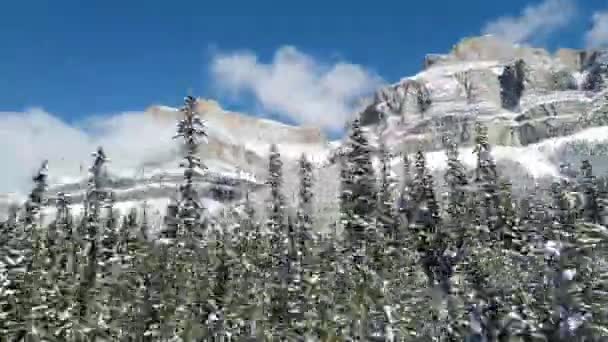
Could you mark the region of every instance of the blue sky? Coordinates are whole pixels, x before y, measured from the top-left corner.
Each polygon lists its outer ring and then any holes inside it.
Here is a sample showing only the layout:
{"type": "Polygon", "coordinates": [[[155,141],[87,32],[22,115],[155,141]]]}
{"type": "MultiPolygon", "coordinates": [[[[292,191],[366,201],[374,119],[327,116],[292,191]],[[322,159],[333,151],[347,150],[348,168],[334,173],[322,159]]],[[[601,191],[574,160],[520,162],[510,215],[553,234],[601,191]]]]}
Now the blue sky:
{"type": "Polygon", "coordinates": [[[502,17],[510,17],[520,25],[532,25],[533,32],[518,38],[551,48],[558,46],[585,47],[585,34],[593,27],[593,14],[608,9],[608,3],[598,0],[490,1],[484,0],[440,1],[323,1],[311,0],[296,2],[258,1],[87,1],[43,1],[22,0],[2,2],[0,13],[0,111],[21,111],[31,107],[41,107],[65,121],[72,122],[86,116],[143,109],[152,104],[178,105],[189,88],[195,95],[219,98],[227,108],[257,113],[283,110],[260,102],[255,92],[243,92],[230,97],[218,89],[218,74],[211,71],[218,57],[245,52],[256,58],[255,65],[271,64],[282,47],[292,45],[301,56],[329,67],[340,62],[356,66],[375,79],[390,82],[419,71],[425,53],[446,51],[462,37],[481,34],[490,23],[502,17]],[[558,8],[577,8],[565,23],[548,23],[548,29],[520,20],[527,7],[541,6],[548,2],[558,3],[558,8]]]}

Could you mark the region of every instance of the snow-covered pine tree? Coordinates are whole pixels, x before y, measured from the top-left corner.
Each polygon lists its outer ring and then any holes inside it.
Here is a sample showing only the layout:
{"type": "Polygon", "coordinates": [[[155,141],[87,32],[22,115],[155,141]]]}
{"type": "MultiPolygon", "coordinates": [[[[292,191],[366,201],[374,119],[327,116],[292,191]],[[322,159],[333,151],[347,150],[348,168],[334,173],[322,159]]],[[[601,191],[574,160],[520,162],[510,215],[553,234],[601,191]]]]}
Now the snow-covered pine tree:
{"type": "Polygon", "coordinates": [[[66,272],[74,271],[75,261],[75,255],[76,249],[74,244],[73,219],[69,206],[71,202],[71,196],[63,192],[58,192],[54,197],[56,211],[54,220],[49,227],[49,240],[52,240],[51,249],[52,257],[57,268],[66,272]]]}
{"type": "Polygon", "coordinates": [[[221,339],[226,337],[226,312],[229,308],[232,283],[229,282],[231,274],[231,268],[232,264],[231,260],[232,250],[230,249],[229,232],[228,233],[225,221],[218,228],[214,230],[214,236],[209,261],[209,266],[210,272],[213,276],[209,303],[210,307],[206,325],[209,332],[209,336],[214,339],[221,339]]]}
{"type": "Polygon", "coordinates": [[[179,190],[176,190],[174,194],[170,198],[165,215],[163,219],[163,229],[161,233],[161,237],[166,239],[173,240],[177,237],[177,234],[179,222],[178,216],[179,216],[178,208],[179,210],[179,190]]]}
{"type": "Polygon", "coordinates": [[[476,156],[476,163],[474,184],[477,184],[477,201],[479,225],[481,229],[487,233],[487,237],[497,241],[499,237],[497,236],[496,225],[498,218],[499,197],[498,194],[498,176],[495,163],[491,153],[491,147],[489,143],[488,136],[487,127],[480,122],[476,122],[475,127],[475,144],[473,152],[476,156]]]}
{"type": "Polygon", "coordinates": [[[166,238],[164,242],[170,242],[161,246],[160,261],[164,273],[159,280],[159,293],[161,304],[158,308],[158,326],[151,328],[158,332],[161,338],[188,338],[200,331],[197,327],[205,323],[206,317],[197,317],[205,303],[195,303],[197,280],[206,277],[197,266],[201,263],[196,261],[198,242],[203,232],[202,212],[204,209],[194,185],[194,178],[206,169],[198,156],[198,151],[201,139],[206,139],[207,135],[204,122],[197,113],[197,100],[191,96],[186,96],[184,105],[179,111],[184,115],[177,124],[177,132],[173,139],[182,138],[183,142],[184,157],[180,165],[184,170],[184,181],[180,187],[175,201],[168,208],[165,220],[166,225],[162,235],[166,238]],[[174,287],[175,282],[181,284],[178,291],[174,287]]]}
{"type": "Polygon", "coordinates": [[[548,239],[557,240],[557,235],[562,234],[568,235],[574,233],[575,223],[577,222],[577,218],[579,214],[570,202],[568,196],[569,183],[565,180],[562,181],[553,183],[551,189],[552,201],[550,206],[551,212],[551,217],[553,217],[553,226],[549,233],[548,239]]]}
{"type": "Polygon", "coordinates": [[[104,265],[110,263],[112,258],[118,251],[117,249],[119,241],[119,236],[120,234],[117,214],[114,209],[115,196],[113,192],[108,192],[106,200],[104,201],[103,208],[106,212],[103,222],[103,229],[101,229],[101,246],[102,248],[101,253],[103,257],[101,261],[104,265]]]}
{"type": "Polygon", "coordinates": [[[197,113],[197,100],[191,96],[186,96],[184,105],[180,110],[183,115],[177,125],[177,132],[173,139],[182,138],[183,142],[184,157],[180,165],[184,170],[184,181],[180,186],[176,202],[169,212],[169,220],[163,235],[168,238],[169,245],[161,247],[166,270],[169,274],[161,278],[161,295],[167,302],[160,311],[161,323],[161,338],[189,338],[200,333],[200,325],[205,323],[206,317],[199,317],[199,314],[205,316],[208,310],[199,310],[206,304],[195,302],[196,290],[198,280],[206,277],[198,267],[200,263],[195,261],[199,256],[197,252],[199,239],[204,231],[202,212],[204,208],[194,184],[194,180],[197,175],[201,175],[206,168],[198,156],[199,147],[201,139],[205,140],[207,136],[204,122],[197,113]],[[172,281],[181,284],[179,293],[170,288],[172,281]]]}
{"type": "Polygon", "coordinates": [[[391,266],[393,262],[399,262],[401,256],[397,246],[398,217],[393,194],[396,183],[392,175],[392,170],[391,166],[392,156],[388,147],[381,140],[378,152],[379,154],[380,170],[376,203],[375,221],[368,231],[366,248],[368,256],[364,265],[356,272],[355,276],[359,276],[361,281],[365,284],[361,290],[373,298],[372,303],[367,303],[359,310],[365,310],[365,317],[362,328],[366,337],[373,340],[385,340],[388,331],[392,331],[385,310],[387,303],[389,279],[393,277],[391,266]]]}
{"type": "Polygon", "coordinates": [[[270,276],[270,307],[270,319],[274,328],[278,329],[278,332],[284,332],[288,317],[287,307],[288,295],[288,265],[289,259],[288,238],[286,222],[286,205],[284,196],[282,192],[283,180],[283,165],[280,154],[276,145],[272,144],[270,148],[267,183],[270,188],[270,196],[268,206],[267,230],[270,235],[271,261],[270,276]]]}
{"type": "Polygon", "coordinates": [[[182,138],[184,141],[185,155],[180,167],[184,168],[184,182],[180,187],[180,197],[178,203],[177,214],[179,221],[177,234],[169,233],[169,236],[193,234],[195,229],[200,225],[202,216],[201,213],[204,209],[194,185],[194,176],[202,173],[206,168],[197,155],[201,138],[206,139],[207,135],[204,122],[197,113],[197,100],[191,96],[185,97],[185,105],[180,109],[184,116],[177,124],[177,133],[174,138],[182,138]]]}
{"type": "Polygon", "coordinates": [[[346,230],[346,227],[350,225],[350,221],[354,219],[353,200],[354,196],[352,191],[353,185],[353,178],[350,174],[350,168],[345,156],[341,156],[338,161],[340,166],[340,191],[339,195],[340,205],[340,224],[344,227],[346,235],[347,233],[352,240],[353,234],[346,230]]]}
{"type": "Polygon", "coordinates": [[[498,220],[497,225],[499,228],[499,239],[502,244],[502,248],[520,253],[526,253],[528,245],[528,235],[524,228],[519,225],[516,205],[512,193],[512,184],[506,180],[502,180],[499,185],[499,197],[500,201],[498,213],[498,220]]]}
{"type": "Polygon", "coordinates": [[[451,306],[452,283],[451,279],[454,274],[454,269],[457,262],[461,260],[464,250],[460,244],[463,238],[462,234],[455,234],[456,237],[453,242],[448,233],[444,231],[445,227],[439,215],[439,206],[434,191],[433,178],[426,165],[426,161],[423,151],[417,151],[415,161],[413,187],[413,198],[416,205],[416,213],[410,225],[411,232],[414,236],[414,246],[418,256],[418,264],[426,276],[428,287],[438,306],[431,309],[429,316],[430,321],[423,325],[425,330],[434,327],[425,334],[436,335],[446,335],[452,338],[458,336],[454,330],[453,322],[458,316],[452,307],[448,307],[447,318],[442,308],[445,301],[451,306]],[[455,251],[448,251],[453,243],[455,251]]]}
{"type": "Polygon", "coordinates": [[[422,151],[418,151],[415,158],[413,186],[412,187],[414,202],[416,205],[416,213],[410,225],[410,226],[418,236],[418,242],[425,246],[431,243],[437,230],[439,221],[439,207],[434,193],[432,176],[427,168],[425,155],[422,151]]]}
{"type": "Polygon", "coordinates": [[[119,249],[120,237],[116,214],[113,209],[113,204],[115,200],[112,192],[108,192],[102,208],[106,211],[103,220],[102,228],[100,233],[98,262],[97,271],[96,287],[95,292],[98,296],[96,301],[99,306],[100,316],[104,323],[103,331],[105,335],[113,339],[118,339],[121,337],[119,315],[122,305],[121,297],[116,294],[123,289],[117,277],[120,270],[124,255],[119,249]]]}
{"type": "Polygon", "coordinates": [[[100,220],[102,213],[102,209],[104,208],[110,192],[106,188],[107,179],[106,178],[105,166],[110,160],[106,155],[101,145],[97,150],[97,151],[91,154],[94,159],[92,165],[89,169],[89,177],[87,187],[85,202],[85,212],[88,223],[96,230],[95,234],[101,229],[100,224],[100,220]]]}
{"type": "Polygon", "coordinates": [[[45,340],[55,338],[56,324],[59,323],[59,327],[63,327],[60,321],[64,313],[60,305],[62,304],[60,300],[62,295],[56,282],[54,267],[52,263],[51,252],[49,247],[48,230],[37,227],[32,232],[33,255],[31,267],[27,275],[27,284],[33,289],[29,295],[29,300],[31,305],[30,312],[28,316],[28,332],[24,340],[45,340]]]}
{"type": "Polygon", "coordinates": [[[49,321],[45,320],[47,314],[53,314],[52,305],[47,301],[46,292],[52,290],[51,286],[52,282],[48,275],[47,268],[50,268],[48,242],[46,233],[41,224],[41,212],[46,204],[45,192],[48,186],[48,162],[44,161],[36,174],[33,178],[34,186],[25,204],[25,214],[24,221],[11,232],[7,246],[7,253],[2,253],[7,257],[3,261],[7,270],[9,292],[4,293],[9,298],[1,298],[0,302],[8,303],[6,312],[1,314],[7,323],[8,332],[5,336],[17,341],[35,338],[43,338],[47,336],[49,321]]]}
{"type": "Polygon", "coordinates": [[[148,254],[147,242],[142,238],[135,208],[133,208],[128,214],[124,216],[119,237],[118,245],[120,261],[115,281],[117,286],[113,295],[119,299],[121,310],[116,313],[115,321],[122,338],[129,336],[145,336],[152,322],[150,315],[152,308],[148,291],[152,291],[145,278],[152,269],[146,269],[148,254]]]}
{"type": "Polygon", "coordinates": [[[256,211],[252,202],[249,188],[244,191],[244,200],[241,207],[242,211],[239,216],[239,232],[243,237],[242,251],[248,258],[251,252],[253,254],[256,247],[256,241],[260,239],[260,227],[256,219],[256,211]]]}
{"type": "Polygon", "coordinates": [[[380,231],[388,240],[394,240],[397,238],[396,233],[398,223],[395,202],[393,197],[395,184],[396,183],[392,175],[391,162],[393,157],[390,151],[382,140],[379,148],[380,160],[380,177],[377,206],[377,218],[380,231]]]}
{"type": "MultiPolygon", "coordinates": [[[[118,334],[123,340],[137,336],[144,341],[153,341],[160,336],[159,328],[157,284],[154,280],[158,278],[158,273],[161,269],[158,263],[156,246],[149,242],[147,238],[149,226],[144,218],[138,223],[136,208],[132,208],[130,212],[123,217],[117,247],[118,252],[115,258],[119,259],[116,268],[114,283],[114,297],[121,302],[117,306],[120,310],[115,311],[114,323],[118,334]]],[[[146,206],[144,202],[142,211],[145,212],[146,206]]]]}
{"type": "Polygon", "coordinates": [[[402,173],[400,185],[399,196],[397,205],[399,217],[399,224],[396,241],[401,241],[406,237],[408,228],[414,217],[415,209],[415,204],[412,193],[413,189],[413,180],[410,160],[407,153],[402,153],[402,173]]]}
{"type": "Polygon", "coordinates": [[[606,298],[603,294],[606,290],[606,266],[597,260],[606,260],[605,248],[599,248],[607,243],[604,227],[591,223],[583,222],[577,224],[574,232],[558,232],[557,240],[548,240],[541,246],[539,256],[544,264],[544,271],[536,272],[537,278],[527,285],[530,289],[526,304],[528,323],[532,328],[527,329],[525,337],[529,339],[534,337],[557,342],[595,340],[606,335],[605,327],[608,322],[606,298]]]}
{"type": "Polygon", "coordinates": [[[266,183],[270,188],[270,192],[268,216],[268,220],[267,225],[271,234],[277,233],[282,235],[277,235],[278,239],[283,239],[285,236],[284,228],[286,217],[285,211],[286,207],[284,195],[282,194],[283,178],[283,164],[277,145],[272,144],[270,148],[268,170],[268,178],[266,183]]]}
{"type": "Polygon", "coordinates": [[[467,225],[466,220],[469,216],[467,204],[468,200],[467,192],[468,180],[465,169],[459,158],[459,154],[457,146],[451,139],[447,139],[446,144],[447,169],[444,177],[448,188],[447,208],[448,220],[444,226],[449,231],[445,232],[449,235],[459,248],[464,241],[466,234],[467,225]]]}
{"type": "Polygon", "coordinates": [[[453,275],[461,272],[460,265],[466,251],[467,243],[475,237],[470,227],[469,193],[467,188],[469,184],[464,167],[459,158],[458,148],[454,141],[448,138],[446,143],[447,168],[444,178],[448,188],[447,199],[447,220],[443,223],[438,238],[442,240],[438,253],[435,254],[438,259],[436,263],[442,271],[438,272],[439,276],[440,287],[447,300],[447,316],[448,322],[444,334],[451,337],[463,336],[460,327],[464,318],[461,311],[456,309],[454,302],[454,297],[466,295],[466,290],[461,284],[452,282],[453,275]],[[446,248],[445,252],[440,250],[446,248]]]}
{"type": "MultiPolygon", "coordinates": [[[[54,197],[56,210],[55,215],[55,219],[50,228],[48,228],[53,230],[49,234],[56,237],[58,244],[62,244],[65,241],[73,241],[73,219],[70,208],[71,200],[71,196],[63,192],[58,192],[54,197]]],[[[57,252],[59,253],[63,252],[62,247],[57,247],[57,252]]]]}
{"type": "Polygon", "coordinates": [[[304,313],[308,310],[315,310],[311,307],[306,308],[306,299],[303,294],[305,286],[304,279],[311,276],[304,273],[308,270],[311,270],[311,252],[313,231],[312,222],[313,214],[312,209],[313,191],[312,193],[313,179],[313,165],[303,153],[299,161],[299,181],[297,219],[295,223],[289,226],[294,228],[290,238],[291,242],[290,271],[289,298],[291,325],[299,335],[303,335],[304,313]]]}
{"type": "Polygon", "coordinates": [[[35,185],[29,196],[25,206],[26,211],[25,218],[25,222],[26,226],[29,225],[39,224],[39,216],[41,208],[46,203],[46,199],[43,197],[48,186],[47,182],[48,178],[48,161],[45,160],[42,164],[36,175],[33,178],[35,185]]]}
{"type": "Polygon", "coordinates": [[[184,291],[183,286],[183,279],[178,279],[178,275],[173,261],[174,257],[170,253],[169,246],[160,243],[157,254],[158,290],[158,298],[154,301],[158,314],[158,324],[151,327],[150,331],[152,335],[161,340],[169,340],[176,339],[177,324],[178,326],[176,311],[180,303],[178,296],[184,291]],[[181,284],[181,286],[176,285],[181,284]]]}
{"type": "Polygon", "coordinates": [[[596,177],[593,173],[593,169],[591,163],[587,160],[583,160],[581,166],[581,180],[580,182],[583,195],[583,205],[581,215],[584,220],[591,223],[599,223],[601,220],[601,211],[596,177]]]}
{"type": "Polygon", "coordinates": [[[74,328],[76,332],[76,338],[90,338],[104,332],[98,330],[100,326],[97,315],[99,311],[97,306],[93,299],[97,298],[98,290],[98,270],[102,249],[99,242],[103,227],[102,222],[102,210],[109,195],[106,184],[105,164],[109,161],[102,147],[98,147],[97,151],[91,154],[93,158],[93,163],[89,170],[89,176],[84,204],[84,214],[81,221],[79,232],[79,249],[78,253],[79,279],[79,287],[77,292],[78,318],[74,328]]]}
{"type": "Polygon", "coordinates": [[[375,173],[372,163],[372,156],[373,152],[359,119],[355,119],[351,125],[342,162],[341,179],[341,218],[344,229],[348,237],[350,248],[355,257],[360,258],[365,254],[364,250],[368,234],[372,225],[375,220],[374,215],[376,211],[377,190],[375,173]]]}
{"type": "Polygon", "coordinates": [[[242,258],[245,264],[245,273],[242,279],[243,286],[245,287],[243,295],[245,299],[245,303],[241,308],[247,318],[244,323],[243,335],[253,339],[262,337],[265,320],[265,316],[264,290],[267,286],[267,252],[265,235],[262,234],[260,223],[256,219],[256,212],[248,189],[246,191],[244,206],[244,218],[240,221],[241,229],[246,233],[246,239],[240,243],[245,243],[242,258]]]}
{"type": "Polygon", "coordinates": [[[300,159],[299,164],[299,179],[300,179],[298,195],[298,210],[297,214],[298,220],[297,224],[298,228],[298,236],[300,260],[301,263],[304,267],[306,263],[306,255],[309,251],[307,244],[313,238],[313,197],[314,195],[312,190],[313,184],[313,164],[308,160],[307,156],[303,154],[300,159]]]}
{"type": "Polygon", "coordinates": [[[94,328],[91,333],[96,337],[114,339],[119,338],[120,334],[116,320],[118,316],[117,312],[120,308],[120,298],[114,295],[118,286],[115,276],[115,271],[119,269],[120,259],[118,255],[118,227],[116,215],[113,209],[115,198],[114,194],[107,186],[109,180],[107,173],[107,164],[110,160],[101,147],[93,154],[94,162],[90,169],[90,178],[87,196],[87,204],[89,205],[87,225],[87,243],[94,241],[95,247],[91,249],[88,258],[94,258],[96,264],[93,268],[95,272],[95,278],[89,291],[91,296],[89,300],[94,303],[93,316],[88,318],[95,320],[94,328]],[[92,256],[93,251],[97,254],[92,256]]]}
{"type": "Polygon", "coordinates": [[[52,317],[49,332],[55,339],[71,341],[74,336],[73,323],[77,319],[76,306],[76,295],[78,287],[77,250],[77,241],[74,235],[73,219],[70,210],[71,199],[69,195],[59,191],[54,198],[56,210],[55,220],[49,226],[48,237],[50,257],[50,266],[47,271],[52,282],[54,290],[47,294],[47,300],[52,304],[53,314],[48,316],[52,317]]]}
{"type": "Polygon", "coordinates": [[[228,209],[225,217],[221,217],[218,223],[226,233],[224,240],[225,256],[223,263],[223,269],[227,270],[226,281],[226,291],[223,298],[223,311],[221,317],[222,328],[226,337],[233,336],[237,336],[241,337],[250,336],[250,322],[254,316],[249,309],[256,303],[251,303],[249,293],[252,289],[252,279],[250,276],[250,271],[253,265],[247,255],[249,243],[246,233],[243,229],[241,222],[247,220],[244,208],[244,203],[233,208],[228,209]]]}

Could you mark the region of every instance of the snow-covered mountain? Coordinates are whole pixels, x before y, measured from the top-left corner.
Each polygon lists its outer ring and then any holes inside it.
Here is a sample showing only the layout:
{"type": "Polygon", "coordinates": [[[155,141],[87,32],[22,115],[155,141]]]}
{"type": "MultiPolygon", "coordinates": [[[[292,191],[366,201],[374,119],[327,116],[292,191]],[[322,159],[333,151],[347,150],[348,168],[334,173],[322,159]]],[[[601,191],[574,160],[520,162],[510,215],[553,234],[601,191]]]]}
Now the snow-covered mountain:
{"type": "MultiPolygon", "coordinates": [[[[607,111],[608,95],[601,85],[606,75],[606,54],[601,51],[582,51],[562,49],[553,54],[541,49],[510,44],[491,36],[465,38],[445,54],[429,54],[424,61],[424,71],[378,90],[360,115],[375,145],[382,138],[394,152],[412,152],[420,148],[427,151],[430,167],[439,170],[445,165],[441,140],[447,134],[461,144],[465,164],[473,164],[470,148],[474,136],[473,127],[475,121],[482,121],[487,127],[497,162],[511,167],[505,173],[514,178],[523,173],[536,178],[561,176],[560,164],[567,162],[577,163],[580,159],[589,157],[598,171],[608,167],[601,155],[608,133],[607,111]]],[[[269,147],[273,142],[278,145],[286,166],[286,195],[291,199],[297,186],[295,161],[305,152],[317,166],[318,208],[335,205],[338,174],[329,157],[340,147],[340,142],[330,142],[319,128],[297,127],[224,110],[216,101],[199,99],[198,110],[208,127],[209,141],[200,150],[200,157],[209,169],[197,177],[197,183],[208,209],[221,208],[222,204],[242,198],[246,190],[263,195],[269,147]]],[[[168,149],[163,153],[149,155],[134,167],[124,168],[109,164],[110,184],[122,209],[137,205],[145,201],[161,213],[183,177],[178,166],[181,152],[177,149],[168,149]]],[[[178,109],[165,106],[152,106],[144,112],[146,118],[162,129],[159,134],[170,132],[180,116],[178,109]]],[[[86,180],[84,174],[77,178],[56,180],[49,192],[65,191],[72,194],[76,207],[81,202],[86,180]]],[[[0,196],[0,212],[13,200],[10,196],[0,196]]]]}
{"type": "Polygon", "coordinates": [[[543,49],[514,45],[492,36],[466,38],[455,45],[449,53],[426,55],[424,70],[377,91],[362,115],[362,121],[369,126],[373,136],[383,139],[396,152],[412,152],[420,148],[441,160],[444,136],[448,135],[465,149],[473,143],[475,120],[487,125],[490,142],[494,145],[497,159],[513,161],[535,177],[560,175],[559,164],[578,161],[586,152],[574,146],[596,146],[592,149],[587,148],[589,157],[599,149],[607,132],[608,91],[604,90],[607,56],[606,52],[562,49],[552,54],[543,49]]]}
{"type": "MultiPolygon", "coordinates": [[[[320,129],[308,127],[296,127],[269,120],[256,118],[223,110],[216,101],[199,99],[197,111],[206,122],[208,140],[201,146],[199,155],[207,168],[195,176],[196,186],[203,197],[202,201],[206,208],[212,212],[221,207],[223,203],[241,199],[247,190],[254,192],[263,187],[269,147],[273,142],[278,145],[284,158],[294,162],[303,152],[314,158],[323,158],[328,142],[320,129]]],[[[182,113],[176,108],[161,106],[152,106],[143,112],[133,114],[138,120],[147,121],[143,130],[156,130],[159,140],[171,145],[166,148],[150,148],[142,144],[142,151],[137,161],[125,162],[126,158],[133,155],[132,151],[123,152],[120,146],[112,146],[108,153],[111,162],[107,165],[108,185],[114,193],[117,207],[124,213],[132,207],[139,208],[144,201],[155,211],[162,214],[183,179],[183,170],[178,167],[181,159],[180,143],[171,141],[174,128],[182,113]],[[114,163],[112,157],[116,157],[122,162],[114,163]]],[[[81,162],[80,172],[67,177],[53,170],[53,160],[51,164],[49,195],[61,191],[70,194],[76,214],[82,206],[87,179],[86,160],[81,162]]],[[[0,196],[0,215],[5,216],[9,206],[24,199],[22,195],[7,194],[0,196]]],[[[140,132],[134,132],[135,139],[140,132]]]]}

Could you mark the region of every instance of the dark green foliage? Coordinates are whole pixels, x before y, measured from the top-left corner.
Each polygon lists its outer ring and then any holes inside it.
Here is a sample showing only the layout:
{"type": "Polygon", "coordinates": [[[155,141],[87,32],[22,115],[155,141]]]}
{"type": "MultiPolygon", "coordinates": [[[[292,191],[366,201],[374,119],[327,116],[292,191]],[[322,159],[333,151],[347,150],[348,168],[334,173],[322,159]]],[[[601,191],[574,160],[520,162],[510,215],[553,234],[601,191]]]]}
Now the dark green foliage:
{"type": "Polygon", "coordinates": [[[500,204],[499,191],[499,180],[495,162],[491,154],[491,148],[488,139],[487,127],[477,121],[475,128],[475,145],[473,151],[476,156],[476,163],[474,183],[476,187],[476,200],[477,214],[476,218],[479,228],[485,232],[482,238],[487,239],[498,240],[501,235],[501,229],[499,219],[499,208],[500,204]]]}
{"type": "Polygon", "coordinates": [[[580,188],[583,195],[583,204],[581,210],[581,216],[587,221],[593,223],[599,223],[601,219],[601,213],[599,193],[596,179],[591,164],[586,160],[582,161],[580,176],[581,174],[580,188]]]}
{"type": "Polygon", "coordinates": [[[380,151],[380,166],[381,164],[377,207],[377,216],[380,232],[390,239],[396,239],[397,237],[398,222],[397,218],[395,201],[393,197],[396,183],[391,173],[392,173],[391,166],[392,156],[384,144],[381,144],[380,151]]]}
{"type": "MultiPolygon", "coordinates": [[[[187,234],[173,240],[149,242],[146,218],[138,219],[134,211],[123,217],[120,225],[107,223],[96,225],[85,219],[76,230],[63,193],[54,200],[58,208],[54,223],[46,229],[25,230],[25,221],[3,225],[5,246],[31,253],[31,273],[19,273],[18,264],[8,270],[12,285],[2,288],[2,332],[8,336],[26,336],[73,341],[96,337],[121,341],[137,335],[144,341],[158,341],[179,337],[185,340],[212,340],[228,335],[241,338],[284,338],[297,340],[304,336],[321,340],[360,338],[368,340],[437,340],[456,341],[480,338],[489,341],[533,340],[582,341],[583,336],[605,336],[606,317],[605,228],[572,211],[568,184],[556,184],[551,190],[551,204],[544,207],[539,199],[529,198],[525,216],[519,216],[508,183],[500,181],[497,186],[499,239],[495,241],[480,238],[487,235],[475,229],[474,180],[466,177],[455,145],[448,145],[445,207],[441,208],[423,153],[416,153],[412,177],[405,182],[413,213],[400,241],[386,240],[380,230],[367,230],[366,243],[359,260],[335,233],[325,237],[315,232],[311,203],[312,167],[304,157],[300,162],[300,184],[297,215],[290,220],[279,185],[271,195],[266,227],[277,229],[274,233],[261,227],[248,200],[232,214],[222,217],[202,238],[187,234]],[[567,316],[584,319],[576,330],[563,330],[567,316]],[[98,239],[89,234],[99,228],[98,239]]],[[[281,184],[279,155],[275,152],[269,184],[281,184]]],[[[579,188],[595,184],[589,174],[583,172],[579,188]]]]}
{"type": "Polygon", "coordinates": [[[360,248],[366,243],[376,210],[377,191],[375,174],[372,163],[372,150],[364,131],[357,118],[352,124],[348,137],[345,155],[341,158],[341,195],[340,208],[344,230],[348,236],[350,245],[354,252],[360,254],[360,248]]]}
{"type": "Polygon", "coordinates": [[[465,169],[459,159],[459,155],[457,147],[452,141],[448,139],[446,144],[447,168],[445,175],[445,180],[448,187],[447,209],[448,219],[445,225],[447,232],[443,232],[459,245],[463,242],[463,238],[467,233],[466,228],[468,225],[467,218],[469,218],[468,208],[469,196],[467,189],[469,182],[465,169]]]}

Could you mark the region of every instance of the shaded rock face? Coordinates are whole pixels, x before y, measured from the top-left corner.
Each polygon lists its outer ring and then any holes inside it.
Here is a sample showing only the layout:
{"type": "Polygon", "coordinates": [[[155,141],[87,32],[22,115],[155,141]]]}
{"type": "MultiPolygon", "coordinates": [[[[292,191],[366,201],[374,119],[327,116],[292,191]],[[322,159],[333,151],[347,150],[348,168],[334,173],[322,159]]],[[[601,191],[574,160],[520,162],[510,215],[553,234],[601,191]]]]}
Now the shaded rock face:
{"type": "Polygon", "coordinates": [[[374,125],[378,125],[381,121],[383,117],[383,113],[379,110],[377,109],[375,104],[371,104],[373,105],[368,105],[360,114],[361,120],[361,124],[365,126],[374,125]]]}
{"type": "Polygon", "coordinates": [[[585,128],[605,124],[608,120],[608,107],[602,105],[607,100],[603,90],[608,69],[608,53],[566,49],[561,49],[554,56],[543,49],[514,45],[491,36],[484,36],[465,39],[456,45],[447,55],[428,55],[425,59],[425,70],[378,91],[374,101],[362,112],[363,124],[385,127],[383,135],[396,150],[412,151],[420,148],[428,151],[442,148],[442,135],[449,135],[464,147],[473,143],[472,124],[479,120],[487,126],[490,142],[496,145],[519,146],[533,144],[549,138],[573,134],[585,128]],[[419,94],[426,98],[422,107],[417,99],[419,94]]]}
{"type": "Polygon", "coordinates": [[[605,88],[606,82],[608,78],[608,62],[598,59],[591,64],[587,67],[585,77],[583,81],[582,88],[585,90],[598,92],[605,88]]]}
{"type": "Polygon", "coordinates": [[[589,69],[595,66],[604,66],[608,65],[608,51],[602,50],[597,51],[582,52],[582,70],[589,69]]]}
{"type": "Polygon", "coordinates": [[[521,59],[510,65],[505,66],[502,74],[498,76],[501,90],[500,89],[501,103],[503,108],[510,110],[515,110],[518,106],[524,90],[525,70],[525,62],[521,59]]]}
{"type": "Polygon", "coordinates": [[[382,102],[391,112],[403,115],[407,113],[413,113],[422,114],[428,109],[431,104],[431,95],[427,86],[422,82],[415,80],[407,80],[389,89],[383,89],[376,93],[376,102],[382,102]]]}

